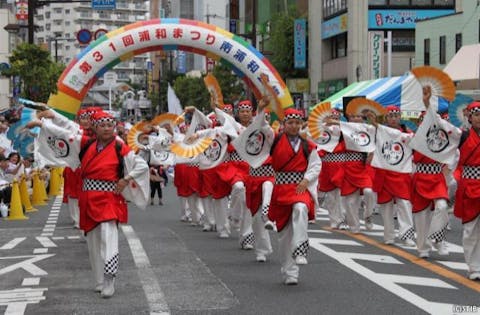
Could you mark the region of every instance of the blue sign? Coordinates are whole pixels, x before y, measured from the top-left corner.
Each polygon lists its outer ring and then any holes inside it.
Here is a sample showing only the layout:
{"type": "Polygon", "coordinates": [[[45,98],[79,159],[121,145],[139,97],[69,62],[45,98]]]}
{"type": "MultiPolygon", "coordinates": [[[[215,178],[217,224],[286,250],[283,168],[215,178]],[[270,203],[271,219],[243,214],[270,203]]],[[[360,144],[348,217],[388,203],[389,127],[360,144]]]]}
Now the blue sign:
{"type": "Polygon", "coordinates": [[[294,22],[294,68],[298,69],[302,69],[306,67],[306,19],[296,19],[294,22]]]}
{"type": "Polygon", "coordinates": [[[147,61],[147,71],[151,72],[152,70],[153,72],[153,62],[151,61],[147,61]]]}
{"type": "Polygon", "coordinates": [[[238,33],[237,32],[237,20],[235,19],[230,19],[229,24],[229,31],[234,34],[238,33]]]}
{"type": "Polygon", "coordinates": [[[321,38],[324,39],[332,37],[339,34],[344,33],[348,31],[348,16],[346,13],[326,21],[321,24],[321,38]]]}
{"type": "Polygon", "coordinates": [[[187,73],[186,72],[186,53],[183,51],[178,51],[177,56],[177,72],[183,74],[187,73]]]}
{"type": "Polygon", "coordinates": [[[454,14],[456,10],[368,10],[368,29],[415,29],[416,22],[427,19],[447,15],[454,14]]]}
{"type": "Polygon", "coordinates": [[[116,1],[114,0],[93,0],[91,1],[92,7],[92,9],[97,10],[111,10],[116,9],[116,1]]]}

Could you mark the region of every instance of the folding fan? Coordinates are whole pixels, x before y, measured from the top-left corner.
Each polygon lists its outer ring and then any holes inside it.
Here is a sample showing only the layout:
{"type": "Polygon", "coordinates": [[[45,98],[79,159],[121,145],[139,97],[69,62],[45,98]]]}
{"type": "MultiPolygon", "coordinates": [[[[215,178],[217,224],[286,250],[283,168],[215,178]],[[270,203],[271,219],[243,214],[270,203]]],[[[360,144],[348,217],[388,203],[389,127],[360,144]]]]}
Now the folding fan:
{"type": "Polygon", "coordinates": [[[174,153],[179,156],[188,158],[196,156],[204,152],[209,146],[213,141],[213,139],[208,137],[202,137],[204,138],[199,138],[195,140],[191,143],[179,142],[172,143],[170,150],[174,153]]]}
{"type": "Polygon", "coordinates": [[[348,103],[346,109],[346,114],[349,115],[363,115],[364,111],[368,110],[374,112],[377,116],[381,116],[386,114],[386,110],[383,106],[376,102],[372,100],[366,98],[360,97],[356,98],[355,98],[348,103]]]}
{"type": "Polygon", "coordinates": [[[268,75],[267,75],[263,73],[260,75],[260,79],[265,91],[264,92],[270,99],[270,106],[277,116],[279,120],[283,120],[284,118],[284,111],[281,103],[279,99],[278,98],[277,94],[269,82],[268,75]]]}
{"type": "Polygon", "coordinates": [[[423,87],[428,85],[431,86],[432,91],[432,95],[440,96],[451,102],[455,97],[455,86],[451,78],[446,73],[441,70],[431,66],[422,66],[411,69],[411,71],[417,79],[421,85],[423,87]]]}
{"type": "Polygon", "coordinates": [[[224,107],[223,96],[222,92],[217,80],[213,74],[209,73],[204,77],[204,82],[207,88],[207,89],[214,101],[216,106],[221,109],[224,107]]]}
{"type": "Polygon", "coordinates": [[[313,139],[317,139],[322,135],[324,119],[331,115],[331,102],[324,102],[326,103],[321,103],[314,107],[314,109],[310,112],[307,124],[309,131],[313,139]]]}
{"type": "Polygon", "coordinates": [[[157,125],[161,127],[166,124],[168,124],[172,127],[173,127],[178,124],[177,121],[178,120],[180,116],[172,113],[166,113],[158,115],[152,119],[151,124],[153,125],[157,125]]]}
{"type": "Polygon", "coordinates": [[[145,146],[140,143],[139,138],[142,134],[143,135],[149,124],[148,122],[140,122],[136,124],[129,130],[127,137],[127,143],[132,150],[136,152],[144,147],[145,146]]]}
{"type": "Polygon", "coordinates": [[[275,133],[278,133],[280,129],[280,122],[277,120],[275,120],[271,125],[271,126],[275,133]]]}
{"type": "Polygon", "coordinates": [[[451,123],[457,127],[462,128],[468,125],[468,119],[464,116],[463,112],[466,107],[473,101],[473,98],[462,94],[457,94],[453,102],[451,102],[448,108],[448,112],[451,123]]]}

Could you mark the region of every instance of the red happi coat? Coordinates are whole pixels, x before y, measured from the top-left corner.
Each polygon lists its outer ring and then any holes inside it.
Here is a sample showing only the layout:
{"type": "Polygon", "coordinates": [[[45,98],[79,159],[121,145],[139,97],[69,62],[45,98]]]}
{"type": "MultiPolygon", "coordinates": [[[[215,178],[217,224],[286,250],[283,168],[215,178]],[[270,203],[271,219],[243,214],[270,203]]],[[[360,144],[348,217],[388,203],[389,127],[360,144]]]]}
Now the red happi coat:
{"type": "Polygon", "coordinates": [[[186,163],[177,163],[174,167],[174,184],[177,190],[177,195],[181,197],[187,197],[193,194],[193,190],[189,188],[188,181],[189,176],[188,171],[188,167],[186,163]]]}
{"type": "Polygon", "coordinates": [[[213,199],[219,199],[230,196],[231,190],[232,187],[229,182],[224,182],[220,176],[220,171],[225,163],[223,163],[215,167],[208,169],[200,170],[202,178],[202,186],[204,190],[204,193],[202,197],[206,195],[208,196],[212,196],[213,199]]]}
{"type": "MultiPolygon", "coordinates": [[[[468,179],[463,177],[459,178],[454,211],[455,216],[462,219],[462,223],[467,223],[475,219],[480,213],[480,179],[468,179]]],[[[472,129],[471,129],[464,143],[460,147],[460,153],[459,166],[463,167],[470,166],[480,167],[480,136],[472,129]]]]}
{"type": "MultiPolygon", "coordinates": [[[[249,165],[246,161],[240,160],[229,160],[229,161],[220,165],[218,169],[220,178],[224,181],[228,182],[232,185],[240,181],[245,182],[248,177],[249,171],[249,165]]],[[[230,155],[237,154],[233,146],[230,142],[228,145],[228,154],[230,155]]]]}
{"type": "MultiPolygon", "coordinates": [[[[112,191],[100,191],[94,190],[84,191],[83,188],[79,195],[80,221],[80,228],[86,232],[88,232],[95,228],[99,223],[114,220],[124,224],[128,221],[127,204],[123,196],[112,191]]],[[[115,146],[116,140],[112,140],[102,151],[97,152],[97,141],[95,141],[89,146],[84,155],[81,162],[81,180],[90,179],[115,182],[119,180],[118,168],[119,162],[115,146]]],[[[121,141],[122,145],[120,153],[124,157],[131,149],[121,141]]],[[[88,137],[83,136],[81,144],[82,147],[87,143],[88,137]]]]}
{"type": "Polygon", "coordinates": [[[363,159],[354,161],[349,161],[345,160],[342,164],[343,172],[343,179],[341,187],[341,195],[346,196],[351,194],[355,192],[359,189],[368,188],[372,188],[372,180],[368,173],[365,161],[366,159],[366,153],[355,152],[346,149],[345,141],[342,138],[339,144],[340,148],[339,152],[343,152],[345,155],[350,154],[362,155],[363,159]]]}
{"type": "Polygon", "coordinates": [[[344,172],[343,167],[343,163],[338,156],[342,153],[344,146],[339,142],[335,148],[332,153],[322,150],[319,151],[319,155],[322,161],[322,169],[319,176],[319,186],[318,190],[324,192],[328,192],[333,190],[337,188],[341,188],[343,180],[344,172]],[[332,158],[336,161],[329,161],[325,159],[332,158]]]}
{"type": "Polygon", "coordinates": [[[78,199],[79,191],[80,191],[82,186],[81,182],[80,173],[80,168],[78,168],[74,171],[69,167],[65,167],[63,174],[64,182],[64,197],[69,198],[78,199]]]}
{"type": "MultiPolygon", "coordinates": [[[[425,209],[430,205],[433,211],[433,201],[437,199],[448,199],[448,189],[444,174],[441,172],[437,174],[418,173],[414,172],[412,176],[411,195],[412,210],[414,213],[419,212],[425,209]]],[[[413,155],[413,162],[416,164],[440,164],[419,152],[415,151],[413,155]]]]}
{"type": "MultiPolygon", "coordinates": [[[[262,203],[263,194],[262,189],[263,183],[267,181],[274,183],[274,176],[249,176],[246,182],[246,202],[247,206],[250,210],[253,216],[256,214],[259,208],[262,203]]],[[[266,167],[271,166],[272,162],[272,158],[268,156],[268,158],[260,167],[266,167]]]]}
{"type": "MultiPolygon", "coordinates": [[[[296,193],[297,184],[275,184],[273,189],[272,198],[268,215],[271,220],[276,222],[276,224],[279,232],[285,227],[289,220],[295,203],[301,202],[307,205],[309,211],[308,216],[310,221],[314,219],[314,200],[308,190],[300,194],[296,193]]],[[[306,172],[308,165],[308,155],[306,158],[300,143],[299,151],[295,153],[286,135],[283,134],[272,152],[272,166],[275,172],[306,172]]],[[[308,144],[308,153],[315,149],[316,145],[309,141],[308,144]]]]}

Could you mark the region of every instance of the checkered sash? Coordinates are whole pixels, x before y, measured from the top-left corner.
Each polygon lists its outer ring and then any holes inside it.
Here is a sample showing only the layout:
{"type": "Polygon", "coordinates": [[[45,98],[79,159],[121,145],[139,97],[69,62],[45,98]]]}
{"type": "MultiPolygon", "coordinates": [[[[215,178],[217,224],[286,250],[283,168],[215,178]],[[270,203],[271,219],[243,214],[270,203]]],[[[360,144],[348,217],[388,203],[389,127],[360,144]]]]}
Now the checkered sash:
{"type": "Polygon", "coordinates": [[[439,163],[418,163],[417,165],[416,163],[415,173],[432,174],[437,174],[441,173],[442,169],[442,165],[439,163]]]}
{"type": "Polygon", "coordinates": [[[237,151],[231,151],[229,155],[227,159],[229,160],[227,161],[243,161],[243,160],[240,156],[237,151]]]}
{"type": "Polygon", "coordinates": [[[89,179],[84,179],[83,182],[83,191],[115,191],[117,183],[113,181],[108,181],[89,179]]]}
{"type": "Polygon", "coordinates": [[[462,172],[462,178],[467,179],[480,179],[480,166],[464,166],[462,172]]]}
{"type": "Polygon", "coordinates": [[[275,184],[296,184],[300,183],[303,179],[304,177],[304,173],[302,172],[277,172],[275,175],[275,184]]]}
{"type": "Polygon", "coordinates": [[[249,175],[255,177],[267,177],[274,176],[275,174],[273,169],[271,165],[269,164],[267,165],[263,165],[257,168],[254,168],[250,167],[249,171],[249,175]]]}
{"type": "Polygon", "coordinates": [[[360,161],[364,161],[365,159],[364,155],[360,152],[346,152],[344,153],[329,153],[325,155],[322,159],[322,162],[349,162],[360,161]]]}

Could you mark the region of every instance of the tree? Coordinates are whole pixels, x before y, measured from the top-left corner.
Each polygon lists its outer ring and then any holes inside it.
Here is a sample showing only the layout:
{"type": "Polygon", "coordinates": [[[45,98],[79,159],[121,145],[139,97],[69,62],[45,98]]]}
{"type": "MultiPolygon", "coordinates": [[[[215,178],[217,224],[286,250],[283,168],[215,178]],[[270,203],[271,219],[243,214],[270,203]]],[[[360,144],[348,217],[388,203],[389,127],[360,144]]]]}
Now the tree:
{"type": "Polygon", "coordinates": [[[268,48],[275,53],[269,58],[272,64],[277,70],[283,78],[290,78],[307,77],[308,73],[306,69],[294,69],[294,20],[299,17],[295,6],[291,6],[286,12],[280,12],[274,15],[271,20],[270,37],[268,43],[268,48]]]}
{"type": "Polygon", "coordinates": [[[175,81],[173,88],[183,107],[189,106],[193,106],[197,107],[200,111],[207,111],[210,106],[210,97],[208,92],[205,86],[202,78],[195,77],[179,76],[175,81]]]}
{"type": "Polygon", "coordinates": [[[11,57],[9,57],[11,68],[1,73],[9,77],[16,76],[20,77],[21,87],[20,96],[36,101],[43,102],[47,102],[51,93],[55,93],[57,89],[56,83],[64,69],[64,65],[53,62],[49,52],[36,45],[24,43],[19,45],[13,52],[11,57]]]}
{"type": "Polygon", "coordinates": [[[224,101],[225,104],[232,104],[238,101],[242,97],[244,90],[244,86],[241,81],[237,76],[233,74],[231,68],[227,65],[221,63],[214,68],[212,73],[216,78],[221,88],[224,101]]]}

